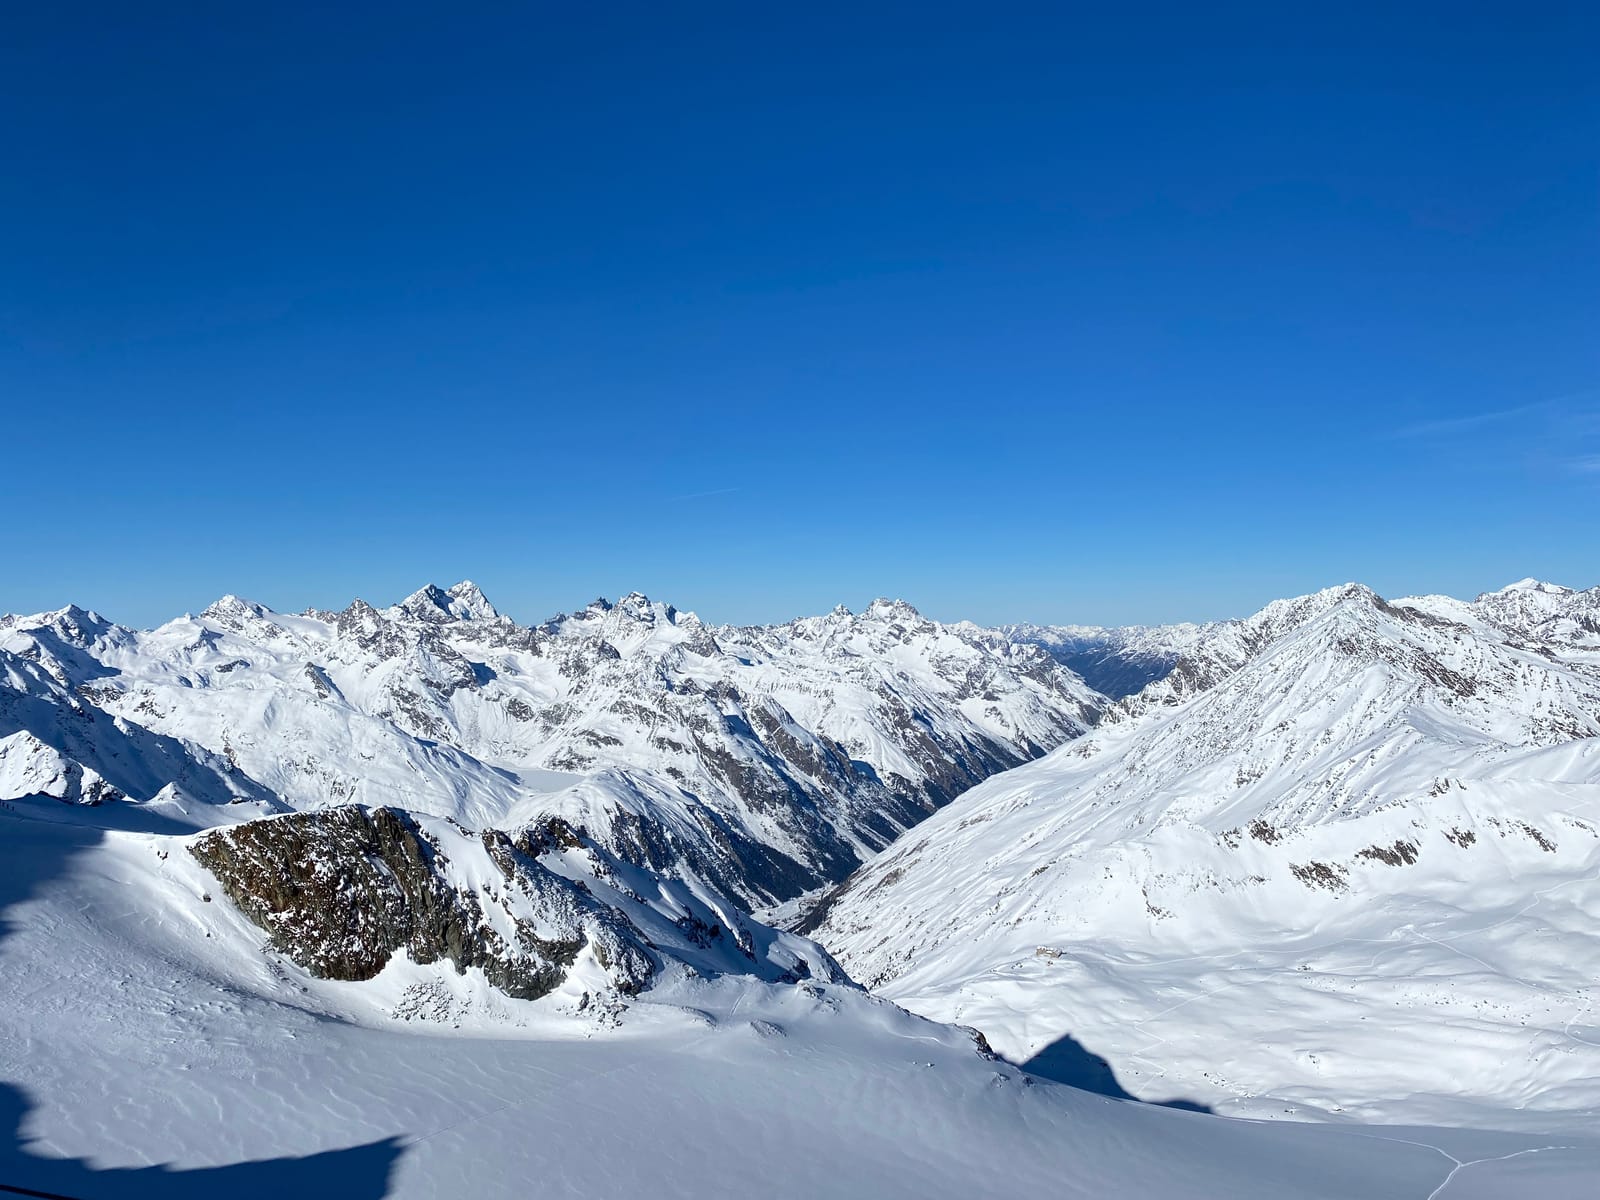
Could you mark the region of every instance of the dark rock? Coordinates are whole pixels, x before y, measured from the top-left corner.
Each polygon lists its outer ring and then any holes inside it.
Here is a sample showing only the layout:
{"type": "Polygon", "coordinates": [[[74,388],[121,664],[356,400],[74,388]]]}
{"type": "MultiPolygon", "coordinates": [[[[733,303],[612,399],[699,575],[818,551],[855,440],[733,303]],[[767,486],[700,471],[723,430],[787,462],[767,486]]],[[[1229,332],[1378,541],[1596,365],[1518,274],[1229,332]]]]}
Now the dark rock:
{"type": "Polygon", "coordinates": [[[241,824],[204,835],[190,845],[192,855],[217,877],[226,893],[245,915],[268,933],[272,945],[319,978],[370,980],[403,948],[419,964],[449,960],[459,973],[478,966],[491,984],[515,998],[535,999],[559,987],[586,944],[620,993],[632,994],[648,984],[656,968],[643,936],[621,913],[600,904],[585,888],[546,869],[499,831],[485,831],[481,843],[504,880],[497,893],[483,895],[452,883],[449,859],[409,816],[392,809],[348,806],[241,824]],[[498,904],[511,919],[511,937],[504,936],[485,915],[483,904],[498,904]]]}

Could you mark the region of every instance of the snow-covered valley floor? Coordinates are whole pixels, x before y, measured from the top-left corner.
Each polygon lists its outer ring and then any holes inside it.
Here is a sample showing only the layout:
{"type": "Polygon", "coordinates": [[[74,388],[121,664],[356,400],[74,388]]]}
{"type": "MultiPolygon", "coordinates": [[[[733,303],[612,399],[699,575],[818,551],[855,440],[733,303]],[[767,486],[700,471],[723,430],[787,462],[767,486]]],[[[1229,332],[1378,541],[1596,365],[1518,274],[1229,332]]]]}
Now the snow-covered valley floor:
{"type": "Polygon", "coordinates": [[[107,831],[73,821],[105,818],[45,800],[0,806],[0,1013],[0,1102],[6,1105],[0,1184],[73,1197],[331,1195],[358,1197],[906,1196],[1399,1197],[1588,1197],[1600,1167],[1600,1136],[1233,1120],[1090,1095],[985,1058],[961,1030],[923,1020],[846,986],[673,976],[638,999],[619,1024],[603,1013],[574,1015],[571,988],[535,1003],[507,1001],[469,974],[397,962],[369,985],[320,982],[260,947],[260,934],[227,903],[203,898],[206,878],[156,816],[125,810],[145,828],[107,831]]]}

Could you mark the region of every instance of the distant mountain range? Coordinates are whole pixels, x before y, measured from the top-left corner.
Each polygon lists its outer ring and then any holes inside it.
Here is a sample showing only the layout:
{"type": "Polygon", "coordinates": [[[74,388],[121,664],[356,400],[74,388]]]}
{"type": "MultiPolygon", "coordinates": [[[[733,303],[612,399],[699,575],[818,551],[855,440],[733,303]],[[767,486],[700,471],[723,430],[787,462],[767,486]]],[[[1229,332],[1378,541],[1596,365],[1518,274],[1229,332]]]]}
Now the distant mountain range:
{"type": "Polygon", "coordinates": [[[1039,646],[1096,690],[1114,699],[1121,699],[1166,676],[1187,651],[1205,639],[1215,625],[1182,623],[1173,625],[1110,627],[1079,625],[1010,624],[999,627],[996,632],[1012,642],[1039,646]]]}

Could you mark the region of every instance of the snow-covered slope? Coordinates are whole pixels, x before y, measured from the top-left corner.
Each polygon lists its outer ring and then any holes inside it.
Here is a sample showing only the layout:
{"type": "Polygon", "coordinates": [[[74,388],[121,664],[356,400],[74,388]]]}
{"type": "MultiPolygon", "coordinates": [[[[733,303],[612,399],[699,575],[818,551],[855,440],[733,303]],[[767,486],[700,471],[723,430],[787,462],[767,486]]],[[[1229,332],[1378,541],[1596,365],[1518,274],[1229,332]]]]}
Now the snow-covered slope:
{"type": "Polygon", "coordinates": [[[1386,601],[1356,584],[1274,604],[1252,618],[1215,627],[1165,677],[1118,707],[1093,734],[975,788],[853,876],[807,926],[857,978],[925,1014],[978,1026],[1007,1055],[1078,1071],[1101,1054],[1127,1089],[1149,1098],[1181,1097],[1233,1112],[1478,1122],[1586,1120],[1600,1108],[1600,736],[1600,674],[1583,646],[1584,594],[1525,583],[1467,605],[1386,601]]]}
{"type": "Polygon", "coordinates": [[[82,610],[68,609],[53,615],[43,642],[32,636],[9,637],[5,618],[0,618],[0,799],[44,794],[69,803],[93,805],[132,798],[162,809],[193,804],[214,814],[214,820],[239,820],[288,809],[270,791],[239,773],[229,759],[193,742],[163,734],[97,706],[101,682],[110,672],[75,646],[51,636],[58,628],[78,640],[115,639],[125,632],[82,610]]]}
{"type": "MultiPolygon", "coordinates": [[[[81,1197],[260,1200],[287,1195],[403,1200],[431,1197],[779,1197],[966,1198],[989,1195],[1345,1200],[1465,1200],[1512,1195],[1571,1200],[1589,1196],[1600,1150],[1592,1137],[1246,1123],[1106,1099],[1038,1079],[986,1056],[966,1032],[914,1016],[849,986],[810,979],[788,984],[679,967],[657,979],[619,1025],[592,999],[594,970],[536,1001],[506,998],[478,969],[418,964],[403,950],[366,982],[319,979],[260,943],[260,930],[215,894],[213,877],[183,848],[195,839],[135,805],[81,807],[34,799],[0,805],[0,1182],[39,1193],[81,1197]],[[117,819],[159,827],[137,831],[88,827],[117,819]]],[[[472,841],[440,821],[432,824],[462,871],[500,872],[463,851],[472,841]]]]}
{"type": "Polygon", "coordinates": [[[1000,644],[927,620],[899,601],[768,628],[717,628],[636,594],[528,628],[499,615],[475,586],[464,582],[446,591],[429,586],[387,610],[357,601],[344,611],[285,615],[234,597],[146,633],[125,629],[78,609],[1,620],[0,738],[25,730],[32,740],[0,747],[0,781],[11,796],[49,789],[75,798],[103,780],[140,801],[178,777],[176,760],[138,764],[144,750],[116,750],[121,774],[99,762],[117,738],[185,747],[222,774],[201,787],[205,803],[234,792],[304,810],[355,803],[450,817],[472,826],[514,827],[547,816],[562,816],[624,860],[683,879],[702,878],[748,905],[778,902],[835,880],[938,806],[989,775],[1038,755],[1087,728],[1106,701],[1038,649],[1000,644]],[[42,690],[68,722],[5,715],[42,690]]]}

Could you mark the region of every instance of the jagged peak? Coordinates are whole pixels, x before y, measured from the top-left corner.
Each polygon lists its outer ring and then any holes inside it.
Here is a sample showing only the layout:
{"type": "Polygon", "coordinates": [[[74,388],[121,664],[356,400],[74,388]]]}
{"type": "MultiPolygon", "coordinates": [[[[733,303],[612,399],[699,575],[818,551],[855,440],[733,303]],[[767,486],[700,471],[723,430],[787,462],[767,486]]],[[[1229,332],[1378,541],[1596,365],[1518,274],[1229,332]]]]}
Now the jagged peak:
{"type": "Polygon", "coordinates": [[[428,583],[402,600],[397,608],[418,619],[437,622],[454,619],[454,615],[450,612],[451,596],[435,584],[428,583]]]}
{"type": "Polygon", "coordinates": [[[361,597],[356,597],[350,603],[338,616],[359,617],[377,616],[378,612],[375,607],[361,597]]]}
{"type": "Polygon", "coordinates": [[[1354,605],[1362,608],[1388,604],[1376,592],[1361,583],[1349,582],[1306,594],[1272,601],[1242,622],[1246,628],[1273,633],[1282,633],[1298,627],[1332,609],[1354,605]]]}
{"type": "Polygon", "coordinates": [[[103,634],[117,627],[94,610],[86,610],[75,604],[69,604],[59,609],[29,615],[7,614],[0,618],[0,627],[33,630],[48,628],[70,641],[82,640],[103,634]]]}
{"type": "Polygon", "coordinates": [[[230,592],[210,604],[200,615],[204,618],[218,619],[239,618],[247,616],[264,617],[268,611],[264,605],[243,598],[230,592]]]}
{"type": "Polygon", "coordinates": [[[1314,604],[1332,606],[1351,602],[1368,603],[1382,600],[1381,596],[1367,585],[1353,581],[1328,587],[1300,598],[1300,602],[1309,602],[1314,604]]]}
{"type": "Polygon", "coordinates": [[[674,606],[663,602],[653,601],[644,593],[637,591],[631,591],[619,599],[615,607],[616,611],[634,620],[653,625],[658,619],[671,624],[678,624],[682,615],[674,606]]]}
{"type": "Polygon", "coordinates": [[[416,619],[432,623],[497,619],[499,614],[479,588],[471,580],[464,580],[445,590],[430,582],[417,590],[395,607],[416,619]]]}
{"type": "Polygon", "coordinates": [[[880,596],[872,601],[862,615],[871,617],[906,620],[920,620],[922,615],[914,606],[902,599],[891,599],[880,596]]]}
{"type": "Polygon", "coordinates": [[[104,630],[112,627],[113,623],[94,610],[87,610],[75,604],[70,604],[47,615],[49,622],[55,625],[71,628],[104,630]]]}
{"type": "Polygon", "coordinates": [[[480,620],[495,620],[501,615],[476,583],[470,580],[463,580],[448,588],[447,593],[455,602],[454,608],[467,614],[463,619],[480,620]]]}
{"type": "Polygon", "coordinates": [[[545,629],[558,626],[568,620],[591,621],[606,619],[614,620],[629,620],[649,624],[661,619],[676,623],[681,615],[670,605],[654,601],[640,591],[630,591],[614,602],[602,595],[572,614],[559,616],[545,623],[545,629]]]}

